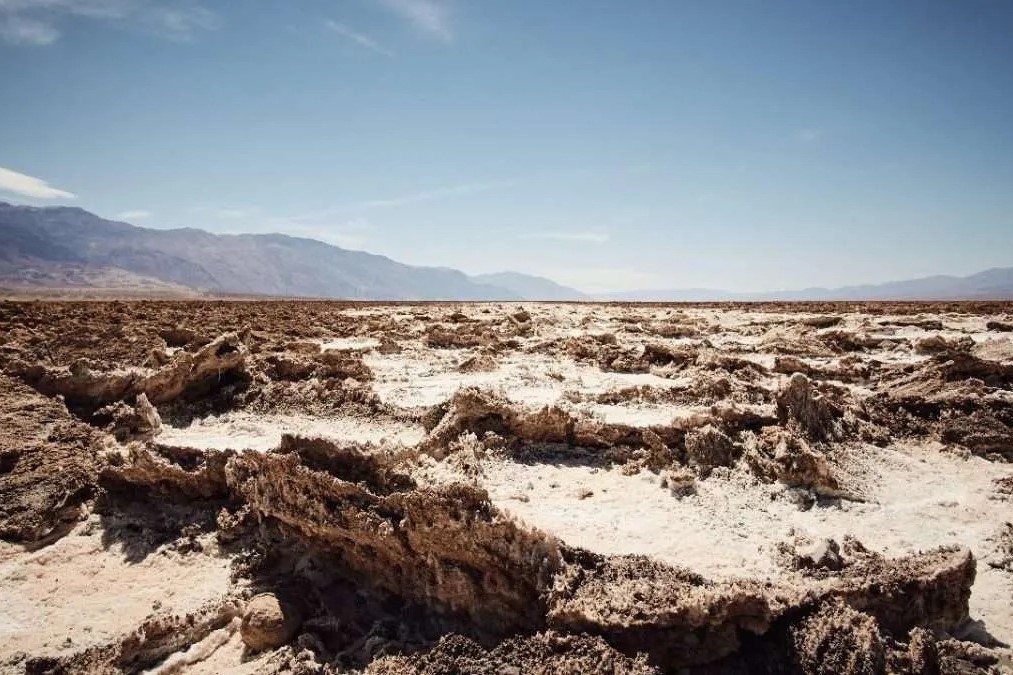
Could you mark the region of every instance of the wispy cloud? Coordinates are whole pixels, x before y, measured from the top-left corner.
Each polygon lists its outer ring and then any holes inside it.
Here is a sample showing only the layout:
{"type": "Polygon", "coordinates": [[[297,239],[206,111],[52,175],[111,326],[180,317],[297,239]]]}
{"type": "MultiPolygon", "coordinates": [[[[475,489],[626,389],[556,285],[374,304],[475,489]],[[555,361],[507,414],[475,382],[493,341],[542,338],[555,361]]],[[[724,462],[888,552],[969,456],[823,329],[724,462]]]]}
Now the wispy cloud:
{"type": "Polygon", "coordinates": [[[606,243],[611,239],[608,233],[592,231],[578,231],[576,232],[539,232],[522,234],[520,238],[527,239],[552,240],[573,242],[606,243]]]}
{"type": "Polygon", "coordinates": [[[218,24],[217,15],[194,0],[0,0],[0,39],[14,45],[47,45],[56,42],[62,35],[61,26],[74,17],[107,22],[148,32],[169,40],[186,41],[199,32],[216,28],[218,24]]]}
{"type": "Polygon", "coordinates": [[[70,192],[52,187],[46,181],[2,167],[0,167],[0,191],[5,191],[27,197],[39,199],[75,199],[76,195],[70,192]]]}
{"type": "Polygon", "coordinates": [[[453,40],[453,34],[450,24],[450,9],[446,0],[376,0],[380,4],[410,23],[419,31],[437,39],[447,42],[453,40]]]}
{"type": "Polygon", "coordinates": [[[218,16],[210,10],[200,5],[166,6],[152,6],[141,12],[139,17],[142,24],[149,30],[166,39],[178,41],[190,41],[197,33],[216,29],[219,25],[218,16]]]}
{"type": "Polygon", "coordinates": [[[372,38],[366,35],[354,30],[342,23],[331,20],[325,20],[325,26],[332,31],[354,44],[363,48],[388,57],[393,57],[394,53],[372,38]]]}
{"type": "Polygon", "coordinates": [[[119,220],[128,221],[132,221],[148,219],[153,215],[152,212],[145,210],[128,210],[120,213],[116,216],[119,220]]]}
{"type": "Polygon", "coordinates": [[[0,39],[14,45],[27,45],[42,46],[52,44],[60,37],[60,32],[54,27],[46,23],[29,18],[16,15],[12,15],[0,18],[0,39]]]}
{"type": "Polygon", "coordinates": [[[441,187],[429,190],[410,193],[384,199],[378,199],[361,202],[357,206],[362,209],[369,209],[395,207],[413,203],[430,201],[492,190],[513,185],[517,181],[511,180],[470,183],[441,187]]]}

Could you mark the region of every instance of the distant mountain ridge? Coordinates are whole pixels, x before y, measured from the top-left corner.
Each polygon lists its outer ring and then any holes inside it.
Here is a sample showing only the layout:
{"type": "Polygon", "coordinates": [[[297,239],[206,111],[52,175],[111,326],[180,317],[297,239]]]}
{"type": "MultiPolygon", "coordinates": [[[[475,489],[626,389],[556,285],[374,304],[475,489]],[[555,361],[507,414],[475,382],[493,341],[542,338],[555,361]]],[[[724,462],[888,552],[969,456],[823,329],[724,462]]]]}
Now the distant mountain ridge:
{"type": "Polygon", "coordinates": [[[938,275],[916,279],[836,288],[809,288],[805,289],[748,293],[709,289],[642,290],[600,294],[595,299],[618,301],[639,301],[676,302],[687,301],[803,301],[896,300],[1013,299],[1013,267],[1005,268],[994,268],[965,277],[938,275]]]}
{"type": "Polygon", "coordinates": [[[162,230],[144,228],[121,222],[107,220],[79,208],[18,206],[0,202],[0,286],[39,287],[82,283],[101,278],[140,279],[142,283],[175,285],[218,294],[231,294],[360,299],[484,300],[518,300],[527,298],[507,288],[474,279],[455,269],[409,266],[378,255],[344,249],[314,240],[279,234],[220,235],[193,228],[162,230]]]}
{"type": "Polygon", "coordinates": [[[455,269],[405,265],[383,256],[345,249],[318,241],[281,234],[249,234],[221,235],[194,228],[159,230],[108,220],[76,207],[29,207],[0,202],[0,289],[119,289],[159,295],[206,293],[222,295],[253,295],[374,300],[589,300],[683,302],[729,300],[733,301],[1013,299],[1013,267],[992,269],[964,277],[943,275],[871,285],[748,293],[709,289],[677,289],[645,290],[589,295],[542,277],[509,272],[469,276],[455,269]]]}
{"type": "Polygon", "coordinates": [[[575,289],[561,285],[547,278],[513,272],[502,272],[500,273],[474,275],[470,278],[481,283],[503,288],[527,299],[536,299],[550,301],[570,301],[591,300],[590,296],[575,289]]]}

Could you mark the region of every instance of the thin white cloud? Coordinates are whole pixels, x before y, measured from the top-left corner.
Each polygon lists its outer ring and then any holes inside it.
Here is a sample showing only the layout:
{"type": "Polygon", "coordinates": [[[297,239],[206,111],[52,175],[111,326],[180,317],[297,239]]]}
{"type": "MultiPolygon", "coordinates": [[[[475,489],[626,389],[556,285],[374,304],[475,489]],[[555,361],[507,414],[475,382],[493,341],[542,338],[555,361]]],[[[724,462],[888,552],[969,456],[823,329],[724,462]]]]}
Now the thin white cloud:
{"type": "Polygon", "coordinates": [[[42,46],[52,44],[60,37],[60,32],[54,27],[46,23],[25,17],[14,15],[3,18],[0,22],[0,39],[14,45],[29,45],[42,46]]]}
{"type": "Polygon", "coordinates": [[[52,187],[44,180],[14,171],[0,166],[0,191],[3,191],[37,199],[75,199],[76,195],[70,192],[52,187]]]}
{"type": "MultiPolygon", "coordinates": [[[[361,222],[353,219],[362,219],[363,212],[379,209],[388,209],[420,203],[437,201],[500,189],[514,185],[521,181],[520,177],[501,180],[490,180],[483,182],[470,182],[453,185],[448,185],[429,190],[351,204],[338,205],[312,211],[267,218],[266,221],[280,227],[306,226],[311,223],[316,228],[321,223],[328,223],[343,219],[349,222],[361,222]]],[[[253,215],[256,210],[245,212],[236,209],[236,217],[253,215]]],[[[219,209],[216,214],[223,219],[228,210],[219,209]]]]}
{"type": "Polygon", "coordinates": [[[354,30],[342,23],[331,20],[325,20],[325,26],[332,31],[354,44],[363,48],[388,57],[393,57],[394,53],[372,38],[366,35],[354,30]]]}
{"type": "Polygon", "coordinates": [[[166,39],[181,41],[190,40],[197,32],[215,29],[218,24],[217,15],[193,0],[0,0],[0,39],[15,45],[47,45],[57,41],[61,35],[60,25],[72,17],[110,22],[116,25],[152,33],[166,39]]]}
{"type": "Polygon", "coordinates": [[[152,212],[145,210],[128,210],[120,213],[116,216],[119,220],[126,221],[131,221],[148,219],[153,215],[152,212]]]}
{"type": "Polygon", "coordinates": [[[449,43],[453,38],[453,34],[450,24],[450,13],[449,6],[446,0],[377,0],[380,4],[410,23],[418,30],[423,33],[449,43]]]}
{"type": "Polygon", "coordinates": [[[405,194],[389,198],[364,201],[357,205],[360,209],[368,209],[394,207],[412,203],[431,201],[457,196],[492,190],[513,185],[517,181],[511,180],[471,183],[442,187],[429,190],[405,194]]]}
{"type": "Polygon", "coordinates": [[[591,231],[580,231],[576,232],[542,232],[521,234],[521,238],[526,239],[552,240],[574,242],[605,243],[610,240],[610,235],[607,233],[591,231]]]}
{"type": "Polygon", "coordinates": [[[187,6],[153,6],[142,12],[139,18],[143,26],[161,37],[176,41],[190,41],[197,33],[216,29],[219,24],[218,16],[208,9],[198,5],[187,6]]]}

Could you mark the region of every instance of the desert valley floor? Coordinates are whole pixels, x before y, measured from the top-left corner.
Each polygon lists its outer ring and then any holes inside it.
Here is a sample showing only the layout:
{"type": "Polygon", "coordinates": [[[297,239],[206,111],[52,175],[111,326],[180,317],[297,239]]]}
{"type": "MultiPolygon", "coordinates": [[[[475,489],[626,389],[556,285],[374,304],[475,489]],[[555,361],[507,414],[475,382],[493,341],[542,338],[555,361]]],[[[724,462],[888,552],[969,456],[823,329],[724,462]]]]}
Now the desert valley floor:
{"type": "Polygon", "coordinates": [[[74,302],[0,301],[0,674],[13,673],[732,673],[1000,673],[1013,666],[1013,303],[644,304],[236,302],[74,302]]]}

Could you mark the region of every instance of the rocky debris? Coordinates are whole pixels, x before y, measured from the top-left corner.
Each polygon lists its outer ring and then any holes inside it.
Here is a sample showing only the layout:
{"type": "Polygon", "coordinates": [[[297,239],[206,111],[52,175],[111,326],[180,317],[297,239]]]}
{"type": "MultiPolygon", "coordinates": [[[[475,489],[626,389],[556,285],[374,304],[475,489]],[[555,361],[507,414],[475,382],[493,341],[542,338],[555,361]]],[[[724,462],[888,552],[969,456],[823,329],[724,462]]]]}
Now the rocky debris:
{"type": "Polygon", "coordinates": [[[685,441],[686,457],[690,466],[694,468],[703,476],[707,476],[717,466],[731,466],[741,453],[741,449],[724,433],[712,425],[708,424],[702,428],[690,431],[686,434],[685,441]]]}
{"type": "Polygon", "coordinates": [[[160,416],[157,410],[149,401],[145,393],[140,393],[132,407],[121,400],[95,411],[92,422],[100,421],[107,418],[111,420],[106,426],[106,430],[122,442],[134,438],[151,438],[157,435],[161,430],[162,424],[160,416]]]}
{"type": "Polygon", "coordinates": [[[940,659],[936,641],[931,632],[923,628],[916,627],[910,631],[907,658],[907,664],[910,672],[919,675],[941,675],[940,659]]]}
{"type": "Polygon", "coordinates": [[[892,560],[874,556],[845,567],[843,575],[838,579],[822,580],[819,585],[830,595],[841,598],[855,609],[874,616],[885,631],[895,634],[903,634],[915,626],[950,632],[968,618],[968,603],[976,573],[976,560],[968,549],[957,547],[942,547],[936,550],[892,560]]]}
{"type": "Polygon", "coordinates": [[[1013,573],[1013,523],[1006,522],[992,539],[995,549],[995,553],[987,562],[991,567],[1013,573]]]}
{"type": "Polygon", "coordinates": [[[784,425],[795,424],[812,440],[820,441],[839,438],[841,433],[837,420],[842,416],[842,411],[818,391],[812,384],[808,377],[801,373],[795,373],[790,378],[787,384],[778,394],[776,399],[778,420],[784,425]]]}
{"type": "Polygon", "coordinates": [[[372,381],[373,373],[360,357],[340,350],[328,350],[320,351],[317,346],[317,352],[309,355],[271,354],[263,360],[264,369],[269,378],[276,381],[299,381],[314,378],[327,379],[332,378],[343,379],[350,378],[363,382],[372,381]]]}
{"type": "Polygon", "coordinates": [[[119,400],[133,399],[143,393],[152,404],[168,403],[184,395],[196,397],[206,394],[243,370],[247,351],[237,334],[231,333],[219,337],[195,352],[180,351],[174,354],[170,362],[156,370],[130,369],[107,372],[95,372],[85,361],[75,361],[68,368],[17,362],[8,365],[7,370],[47,396],[63,395],[69,406],[81,406],[92,410],[119,400]]]}
{"type": "Polygon", "coordinates": [[[296,381],[308,379],[314,375],[317,364],[309,359],[283,354],[269,356],[265,358],[263,364],[265,372],[271,380],[296,381]]]}
{"type": "Polygon", "coordinates": [[[657,368],[664,370],[678,369],[693,363],[697,357],[697,348],[685,345],[675,346],[654,342],[645,343],[642,347],[620,345],[614,333],[603,333],[599,334],[587,334],[577,337],[564,338],[561,343],[563,352],[576,360],[594,364],[603,371],[623,373],[645,373],[657,368]]]}
{"type": "Polygon", "coordinates": [[[798,357],[797,356],[779,356],[775,358],[775,363],[773,368],[774,372],[790,375],[796,373],[800,373],[807,376],[812,376],[815,368],[798,357]]]}
{"type": "Polygon", "coordinates": [[[612,675],[660,675],[659,671],[648,664],[643,656],[630,657],[619,652],[599,637],[546,631],[532,635],[510,638],[490,650],[465,637],[453,634],[444,637],[430,650],[414,655],[382,658],[370,664],[365,671],[366,675],[415,675],[419,673],[467,673],[471,675],[539,675],[597,673],[608,673],[612,675]]]}
{"type": "Polygon", "coordinates": [[[823,453],[811,446],[805,439],[794,433],[773,427],[765,427],[760,434],[749,438],[744,456],[746,463],[755,475],[769,481],[777,481],[791,487],[802,487],[824,496],[837,497],[844,495],[831,463],[823,453]]]}
{"type": "Polygon", "coordinates": [[[489,355],[485,354],[478,354],[467,358],[460,363],[457,367],[458,372],[465,373],[491,372],[496,370],[498,365],[495,359],[489,355]]]}
{"type": "Polygon", "coordinates": [[[951,340],[939,335],[933,335],[916,340],[914,344],[914,349],[916,353],[929,355],[934,354],[942,354],[968,351],[973,347],[974,343],[969,337],[963,337],[955,340],[951,340]]]}
{"type": "MultiPolygon", "coordinates": [[[[758,405],[741,405],[733,401],[721,401],[711,406],[709,415],[703,418],[703,424],[714,423],[729,434],[745,431],[758,431],[769,425],[776,424],[778,420],[773,413],[772,406],[758,405]]],[[[691,423],[690,426],[700,426],[691,423]]],[[[691,418],[688,422],[694,422],[691,418]]]]}
{"type": "Polygon", "coordinates": [[[359,485],[304,465],[295,452],[283,455],[246,453],[229,461],[226,472],[230,489],[263,518],[270,518],[291,530],[297,537],[334,556],[334,565],[352,578],[442,612],[466,616],[490,635],[504,635],[511,630],[537,628],[544,620],[543,596],[559,563],[557,542],[540,532],[528,530],[511,521],[491,505],[484,491],[462,485],[378,495],[359,485]]]}
{"type": "Polygon", "coordinates": [[[95,495],[98,471],[101,463],[99,458],[100,438],[91,428],[75,420],[58,401],[44,397],[16,380],[0,375],[0,538],[12,541],[33,542],[61,532],[64,526],[79,519],[81,505],[95,495]]]}
{"type": "Polygon", "coordinates": [[[184,348],[192,344],[198,343],[202,346],[211,340],[211,339],[202,337],[195,330],[182,326],[177,326],[164,329],[158,331],[158,336],[162,338],[168,347],[175,348],[184,348]]]}
{"type": "Polygon", "coordinates": [[[981,410],[963,414],[956,411],[948,411],[940,417],[940,437],[944,443],[956,443],[970,450],[973,454],[986,457],[992,456],[1005,461],[1013,461],[1013,409],[1002,409],[995,412],[981,410]]]}
{"type": "Polygon", "coordinates": [[[867,675],[884,672],[886,668],[886,649],[876,621],[872,616],[856,611],[837,598],[825,603],[791,630],[791,634],[796,662],[801,672],[814,675],[867,675]]]}
{"type": "Polygon", "coordinates": [[[413,490],[418,486],[410,477],[394,468],[397,458],[379,449],[350,444],[342,444],[332,440],[288,434],[283,434],[277,453],[296,455],[304,466],[317,471],[321,471],[359,485],[376,494],[388,494],[413,490]]]}
{"type": "Polygon", "coordinates": [[[652,323],[648,328],[648,332],[659,337],[676,339],[685,338],[695,338],[701,335],[700,328],[693,324],[682,321],[661,321],[652,323]]]}
{"type": "Polygon", "coordinates": [[[513,335],[520,336],[530,335],[533,331],[533,324],[531,314],[525,310],[521,309],[508,315],[512,330],[510,331],[513,335]]]}
{"type": "Polygon", "coordinates": [[[659,343],[648,343],[644,345],[641,357],[641,361],[648,366],[682,366],[695,360],[697,355],[696,351],[693,348],[675,347],[659,343]]]}
{"type": "MultiPolygon", "coordinates": [[[[32,675],[47,673],[134,673],[157,666],[165,660],[190,646],[200,642],[214,632],[227,627],[239,614],[239,602],[234,598],[226,596],[209,602],[194,612],[182,616],[156,613],[147,619],[132,633],[119,637],[112,642],[62,656],[27,657],[21,664],[24,673],[32,675]]],[[[153,672],[173,672],[168,669],[153,672]]],[[[7,665],[0,662],[0,669],[7,665]]]]}
{"type": "Polygon", "coordinates": [[[873,369],[877,366],[877,362],[873,361],[867,363],[852,355],[841,357],[835,366],[821,366],[806,361],[796,356],[787,355],[775,357],[774,372],[790,375],[800,373],[812,379],[827,380],[835,380],[843,382],[860,382],[869,378],[873,369]]]}
{"type": "Polygon", "coordinates": [[[994,480],[996,498],[1002,500],[1013,500],[1013,475],[1002,477],[994,480]]]}
{"type": "Polygon", "coordinates": [[[966,549],[945,549],[888,561],[878,558],[853,564],[838,574],[809,584],[771,585],[758,582],[709,582],[697,575],[638,556],[601,557],[578,551],[566,554],[567,564],[554,587],[549,602],[548,625],[555,630],[599,635],[625,653],[647,652],[650,663],[666,671],[718,661],[740,649],[742,635],[763,635],[785,622],[792,626],[796,618],[831,600],[872,618],[885,630],[901,636],[917,625],[947,631],[966,619],[975,570],[974,559],[966,549]]]}
{"type": "Polygon", "coordinates": [[[987,387],[1002,388],[1009,388],[1013,382],[1013,362],[1005,362],[982,358],[963,351],[946,352],[936,357],[940,372],[944,380],[949,381],[961,380],[973,378],[982,381],[987,387]]]}
{"type": "Polygon", "coordinates": [[[927,331],[941,331],[945,328],[943,322],[939,319],[931,317],[917,317],[892,318],[882,319],[876,322],[880,325],[887,326],[895,326],[903,328],[910,327],[915,327],[927,331]]]}
{"type": "Polygon", "coordinates": [[[843,571],[856,565],[866,564],[884,561],[883,557],[867,549],[853,537],[846,534],[841,545],[835,539],[825,538],[813,540],[806,537],[795,535],[791,541],[783,542],[777,545],[775,557],[782,568],[811,579],[825,579],[840,575],[843,571]]]}
{"type": "Polygon", "coordinates": [[[383,355],[388,355],[402,353],[404,348],[399,343],[386,336],[382,336],[380,339],[380,345],[376,348],[376,352],[383,355]]]}
{"type": "Polygon", "coordinates": [[[1013,332],[1013,323],[1010,323],[994,320],[986,322],[986,330],[1001,332],[1013,332]]]}
{"type": "Polygon", "coordinates": [[[967,448],[971,453],[992,459],[1008,459],[1011,455],[1011,440],[1013,436],[1013,395],[1008,387],[1013,381],[1013,364],[981,358],[965,351],[950,351],[934,354],[928,364],[915,370],[906,369],[885,380],[880,393],[861,402],[862,415],[897,436],[927,436],[967,448]]]}
{"type": "Polygon", "coordinates": [[[840,570],[844,564],[842,559],[839,545],[832,539],[823,539],[802,550],[797,551],[797,567],[804,568],[816,568],[833,571],[840,570]]]}
{"type": "Polygon", "coordinates": [[[255,382],[241,395],[233,399],[236,405],[250,412],[271,414],[286,413],[309,415],[332,416],[336,413],[374,417],[388,417],[394,415],[393,406],[384,403],[372,388],[366,383],[351,379],[329,378],[325,379],[311,378],[307,380],[290,382],[280,381],[255,382]]]}
{"type": "Polygon", "coordinates": [[[231,451],[205,451],[154,444],[133,443],[127,446],[125,455],[113,455],[108,457],[109,464],[102,469],[100,479],[102,486],[111,492],[134,494],[141,490],[152,496],[162,499],[176,500],[213,499],[224,502],[229,498],[225,470],[226,464],[235,453],[231,451]]]}
{"type": "Polygon", "coordinates": [[[262,593],[253,597],[247,604],[243,612],[240,630],[242,639],[247,648],[253,652],[275,649],[290,642],[295,636],[302,622],[301,612],[296,605],[283,599],[272,593],[262,593]]]}
{"type": "Polygon", "coordinates": [[[432,348],[445,349],[458,349],[485,346],[493,346],[498,342],[498,338],[489,330],[482,331],[478,328],[472,328],[466,329],[460,325],[448,328],[438,324],[434,324],[427,327],[424,339],[425,345],[432,348]]]}
{"type": "Polygon", "coordinates": [[[548,625],[558,631],[598,635],[625,653],[646,652],[651,663],[668,672],[678,668],[717,661],[739,649],[738,630],[765,633],[778,610],[759,587],[714,584],[689,571],[665,565],[641,556],[602,557],[576,551],[558,579],[549,601],[548,625]]]}
{"type": "MultiPolygon", "coordinates": [[[[423,420],[429,433],[424,445],[426,451],[438,458],[445,456],[450,444],[463,433],[470,432],[479,437],[491,433],[525,443],[543,443],[612,450],[618,447],[645,448],[658,452],[669,454],[668,448],[678,443],[683,433],[670,426],[635,427],[619,424],[609,424],[586,418],[577,418],[559,407],[547,406],[533,411],[511,403],[501,396],[487,390],[470,387],[458,390],[449,402],[434,407],[423,420]]],[[[614,458],[624,460],[630,455],[619,452],[614,458]]],[[[674,453],[663,463],[671,463],[675,457],[674,453]]]]}
{"type": "Polygon", "coordinates": [[[660,486],[664,489],[668,490],[674,497],[679,498],[687,497],[696,493],[696,481],[697,477],[695,473],[683,467],[670,468],[661,472],[660,486]]]}
{"type": "Polygon", "coordinates": [[[563,352],[576,360],[583,361],[594,361],[599,359],[599,355],[603,350],[607,352],[615,348],[618,352],[618,341],[614,333],[583,333],[578,337],[570,337],[562,339],[559,344],[563,352]]]}
{"type": "Polygon", "coordinates": [[[829,330],[818,334],[818,338],[834,351],[837,353],[864,351],[878,347],[881,341],[875,338],[845,330],[829,330]]]}
{"type": "Polygon", "coordinates": [[[767,374],[767,369],[762,365],[747,358],[715,351],[706,351],[697,356],[696,365],[703,369],[713,371],[723,371],[734,374],[738,378],[752,382],[760,379],[767,374]]]}
{"type": "Polygon", "coordinates": [[[815,315],[817,316],[805,317],[800,320],[802,324],[811,328],[820,329],[825,329],[840,324],[844,318],[837,315],[815,315]]]}
{"type": "MultiPolygon", "coordinates": [[[[243,642],[240,598],[254,588],[299,601],[250,611],[248,624],[264,624],[269,643],[252,638],[243,668],[274,672],[676,672],[996,672],[999,650],[947,637],[964,636],[976,561],[965,549],[947,548],[891,560],[870,552],[850,539],[797,540],[782,551],[785,568],[778,580],[710,581],[692,572],[638,556],[601,556],[570,547],[496,509],[480,486],[484,460],[618,465],[623,474],[651,467],[679,510],[709,498],[716,484],[729,478],[804,508],[837,509],[836,497],[850,497],[859,442],[931,437],[994,460],[1007,459],[1012,410],[1009,346],[947,339],[920,346],[866,321],[856,333],[822,321],[799,329],[797,318],[766,316],[731,328],[656,311],[575,313],[574,326],[619,332],[563,337],[539,306],[536,323],[501,306],[451,313],[429,332],[362,305],[351,308],[325,303],[249,303],[146,307],[144,315],[110,303],[110,333],[85,320],[94,311],[69,304],[59,321],[33,307],[0,304],[0,362],[13,377],[0,374],[0,537],[36,546],[49,544],[94,503],[93,526],[132,562],[166,556],[231,564],[234,593],[186,616],[164,616],[156,606],[134,633],[106,638],[87,650],[71,645],[40,654],[2,654],[0,672],[175,672],[205,660],[208,673],[243,642]],[[370,336],[394,346],[383,333],[400,329],[405,360],[452,331],[479,348],[466,370],[506,353],[572,356],[607,371],[651,374],[637,377],[600,373],[559,406],[526,406],[481,389],[464,389],[431,410],[398,408],[378,396],[393,378],[378,366],[376,391],[362,359],[345,351],[320,352],[327,335],[370,336]],[[326,414],[423,422],[429,433],[422,445],[405,450],[286,434],[272,452],[202,450],[157,442],[159,413],[176,426],[219,403],[253,413],[326,414]],[[610,424],[572,412],[571,405],[594,401],[616,405],[644,403],[683,408],[670,424],[643,426],[610,424]],[[211,334],[256,325],[233,344],[194,334],[158,337],[158,327],[206,324],[211,334]],[[670,345],[650,335],[681,336],[682,326],[715,336],[670,345]],[[777,485],[757,487],[740,469],[777,485]],[[778,376],[756,362],[773,355],[778,376]],[[132,368],[154,350],[150,368],[132,368]],[[442,470],[469,485],[447,483],[442,470]],[[67,326],[93,325],[86,335],[67,326]]],[[[553,486],[583,508],[606,507],[616,491],[584,483],[553,486]]],[[[1013,553],[1008,524],[981,548],[982,562],[1006,574],[1013,553]]],[[[1013,491],[1002,478],[994,483],[997,510],[1013,491]]],[[[429,321],[423,312],[402,308],[396,314],[429,321]]],[[[861,311],[893,314],[892,304],[861,311]]]]}

